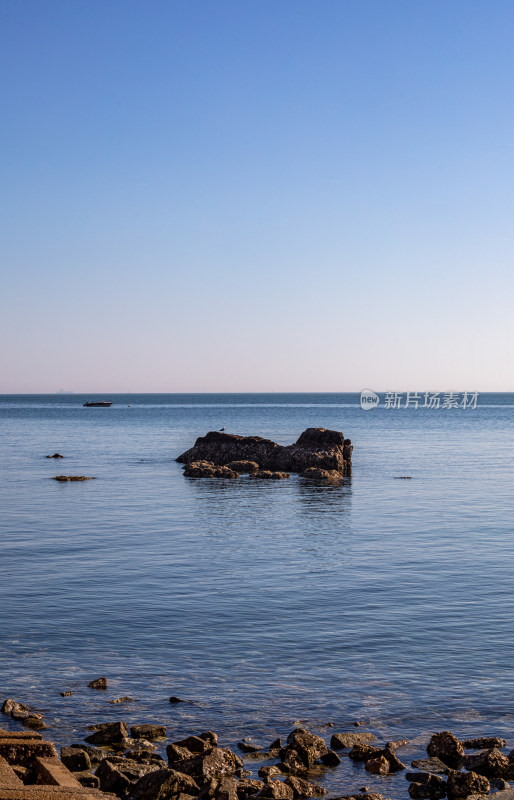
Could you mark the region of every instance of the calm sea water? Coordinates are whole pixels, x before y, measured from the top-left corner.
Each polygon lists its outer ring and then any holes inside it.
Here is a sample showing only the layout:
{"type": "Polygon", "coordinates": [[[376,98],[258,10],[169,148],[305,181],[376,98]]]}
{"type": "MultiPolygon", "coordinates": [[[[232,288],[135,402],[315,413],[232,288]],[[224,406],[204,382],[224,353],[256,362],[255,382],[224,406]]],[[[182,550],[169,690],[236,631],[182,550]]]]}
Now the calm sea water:
{"type": "MultiPolygon", "coordinates": [[[[210,727],[231,747],[244,735],[264,744],[302,720],[314,730],[347,729],[357,718],[383,738],[410,737],[414,742],[400,754],[406,762],[422,751],[429,732],[450,728],[459,735],[495,733],[514,741],[514,560],[513,509],[514,395],[481,395],[476,410],[360,410],[357,395],[114,395],[111,409],[82,408],[91,395],[0,396],[0,672],[2,693],[45,709],[49,737],[65,745],[84,737],[87,724],[113,719],[167,723],[171,739],[210,727]],[[295,476],[281,482],[186,480],[174,458],[205,432],[225,426],[229,432],[257,434],[287,445],[310,425],[339,429],[354,442],[354,475],[341,486],[315,486],[295,476]],[[95,481],[63,485],[49,479],[59,473],[95,475],[95,481]],[[85,683],[101,674],[109,677],[110,688],[102,694],[86,688],[85,683]],[[129,694],[138,702],[121,708],[106,701],[129,694]],[[172,706],[166,700],[173,694],[193,702],[172,706]],[[55,462],[43,456],[57,451],[66,458],[55,462]],[[69,688],[75,695],[62,699],[58,693],[69,688]]],[[[347,762],[324,777],[331,791],[351,791],[364,783],[384,790],[384,781],[347,762]]],[[[388,781],[387,796],[405,796],[406,782],[401,776],[388,781]]]]}

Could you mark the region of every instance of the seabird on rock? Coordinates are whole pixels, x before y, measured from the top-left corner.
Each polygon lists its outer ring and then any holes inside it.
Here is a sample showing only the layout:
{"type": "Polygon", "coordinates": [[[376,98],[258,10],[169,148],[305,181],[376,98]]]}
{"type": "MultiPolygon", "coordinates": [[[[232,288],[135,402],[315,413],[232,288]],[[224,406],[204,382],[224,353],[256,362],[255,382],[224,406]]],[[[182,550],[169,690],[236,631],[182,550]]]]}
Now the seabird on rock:
{"type": "Polygon", "coordinates": [[[220,430],[220,432],[224,432],[225,431],[225,427],[222,427],[220,430]]]}

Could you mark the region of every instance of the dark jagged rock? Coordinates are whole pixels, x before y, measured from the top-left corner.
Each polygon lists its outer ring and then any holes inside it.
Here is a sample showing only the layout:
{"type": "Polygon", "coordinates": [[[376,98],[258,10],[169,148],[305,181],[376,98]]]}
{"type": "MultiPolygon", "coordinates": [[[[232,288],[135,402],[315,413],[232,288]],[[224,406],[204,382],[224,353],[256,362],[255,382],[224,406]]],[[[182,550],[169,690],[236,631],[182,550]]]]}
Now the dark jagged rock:
{"type": "Polygon", "coordinates": [[[448,796],[450,800],[467,797],[473,794],[488,794],[490,787],[489,782],[487,778],[474,772],[462,772],[453,770],[449,773],[447,787],[448,796]]]}
{"type": "Polygon", "coordinates": [[[166,737],[166,727],[162,725],[150,724],[141,724],[130,727],[130,736],[135,739],[143,739],[152,740],[166,737]]]}
{"type": "Polygon", "coordinates": [[[427,748],[427,752],[429,756],[434,756],[440,759],[445,764],[454,769],[458,768],[461,764],[464,756],[464,749],[460,741],[450,731],[445,731],[434,734],[431,738],[427,748]]]}
{"type": "Polygon", "coordinates": [[[359,762],[363,762],[376,757],[381,754],[380,748],[365,744],[360,743],[356,743],[351,749],[348,755],[350,759],[359,762]]]}
{"type": "Polygon", "coordinates": [[[134,702],[134,699],[128,696],[124,696],[119,698],[109,700],[108,702],[111,704],[118,704],[123,703],[134,702]]]}
{"type": "Polygon", "coordinates": [[[246,778],[242,778],[237,783],[237,792],[238,800],[248,800],[248,798],[261,790],[264,786],[263,781],[246,778]]]}
{"type": "Polygon", "coordinates": [[[327,753],[323,754],[320,758],[321,761],[325,766],[333,768],[337,766],[341,763],[341,759],[337,753],[333,750],[329,749],[327,753]]]}
{"type": "Polygon", "coordinates": [[[98,767],[95,774],[100,780],[100,787],[103,792],[111,792],[120,796],[124,796],[130,784],[144,776],[159,769],[159,765],[137,762],[119,757],[109,755],[109,757],[103,760],[98,767]]]}
{"type": "Polygon", "coordinates": [[[30,708],[26,704],[13,701],[6,701],[5,707],[9,707],[10,711],[5,713],[10,713],[11,718],[16,721],[21,721],[26,720],[29,716],[34,715],[30,708]]]}
{"type": "Polygon", "coordinates": [[[225,465],[235,461],[253,461],[262,466],[270,462],[273,452],[281,446],[271,441],[257,436],[242,436],[213,431],[197,439],[194,446],[175,459],[180,463],[189,463],[203,460],[221,465],[225,465]]]}
{"type": "Polygon", "coordinates": [[[317,467],[310,467],[301,473],[302,477],[312,480],[328,482],[339,482],[343,479],[343,474],[335,470],[328,470],[317,467]]]}
{"type": "Polygon", "coordinates": [[[442,800],[447,794],[447,787],[446,782],[441,776],[427,773],[411,773],[408,778],[412,780],[408,790],[410,797],[414,800],[442,800]]]}
{"type": "Polygon", "coordinates": [[[280,769],[274,765],[269,766],[263,766],[259,768],[258,773],[259,777],[263,778],[263,780],[267,780],[272,778],[274,776],[280,774],[280,769]]]}
{"type": "Polygon", "coordinates": [[[83,787],[97,789],[100,787],[100,780],[97,776],[86,771],[82,772],[74,773],[74,777],[83,787]]]}
{"type": "Polygon", "coordinates": [[[293,800],[294,796],[293,789],[285,783],[279,780],[271,780],[265,784],[256,797],[268,798],[271,800],[293,800]]]}
{"type": "Polygon", "coordinates": [[[360,744],[366,744],[373,741],[376,741],[377,737],[373,733],[367,732],[361,732],[359,733],[353,732],[334,733],[331,738],[330,745],[331,749],[336,749],[351,748],[355,745],[360,744]]]}
{"type": "Polygon", "coordinates": [[[177,741],[172,744],[181,749],[186,749],[193,755],[199,754],[205,752],[213,747],[217,745],[217,735],[209,731],[197,736],[193,735],[177,741]]]}
{"type": "Polygon", "coordinates": [[[391,742],[387,742],[385,747],[382,753],[389,763],[390,771],[393,772],[397,772],[406,769],[406,767],[396,755],[395,752],[395,743],[391,742]]]}
{"type": "Polygon", "coordinates": [[[179,456],[176,460],[187,465],[197,462],[206,462],[220,466],[228,465],[234,462],[255,462],[262,471],[303,473],[308,469],[314,467],[322,470],[335,471],[340,475],[350,474],[352,446],[350,440],[344,438],[342,433],[321,428],[310,428],[303,432],[297,441],[292,445],[284,446],[257,436],[242,436],[220,432],[211,432],[197,439],[194,446],[179,456]]]}
{"type": "Polygon", "coordinates": [[[464,764],[467,769],[490,778],[501,778],[506,774],[510,763],[508,758],[497,748],[483,751],[474,755],[469,755],[464,757],[464,764]]]}
{"type": "Polygon", "coordinates": [[[467,739],[462,742],[463,747],[467,749],[483,749],[502,748],[506,746],[506,741],[499,737],[479,737],[481,738],[467,739]]]}
{"type": "Polygon", "coordinates": [[[490,781],[491,787],[495,788],[499,791],[503,791],[511,788],[510,784],[505,780],[501,778],[497,778],[499,779],[494,779],[490,781]]]}
{"type": "Polygon", "coordinates": [[[249,742],[243,740],[238,742],[238,746],[241,751],[245,753],[251,753],[262,752],[263,750],[262,746],[255,745],[249,742]]]}
{"type": "Polygon", "coordinates": [[[68,769],[73,772],[83,772],[91,769],[91,760],[87,752],[82,749],[71,747],[61,747],[61,760],[68,769]]]}
{"type": "Polygon", "coordinates": [[[394,751],[408,744],[410,740],[406,739],[397,739],[399,740],[394,740],[387,743],[387,746],[389,750],[394,751]]]}
{"type": "Polygon", "coordinates": [[[73,743],[70,747],[70,749],[80,749],[86,752],[90,760],[92,765],[97,765],[105,758],[106,754],[104,750],[94,747],[92,747],[86,744],[80,743],[73,743]]]}
{"type": "Polygon", "coordinates": [[[260,470],[254,473],[251,473],[250,477],[257,479],[269,479],[274,480],[285,479],[290,477],[289,473],[285,472],[276,471],[268,470],[260,470]]]}
{"type": "Polygon", "coordinates": [[[90,744],[97,745],[109,745],[118,743],[128,738],[128,732],[127,725],[123,722],[114,722],[112,723],[105,723],[91,735],[85,738],[85,741],[90,744]]]}
{"type": "Polygon", "coordinates": [[[57,475],[53,479],[60,482],[77,481],[83,481],[96,479],[94,477],[86,476],[77,476],[57,475]]]}
{"type": "Polygon", "coordinates": [[[89,688],[91,688],[99,690],[103,690],[107,689],[108,682],[106,677],[101,677],[91,681],[87,684],[89,688]]]}
{"type": "Polygon", "coordinates": [[[56,453],[52,455],[47,455],[46,458],[51,459],[59,459],[64,457],[61,454],[57,453],[56,453]]]}
{"type": "Polygon", "coordinates": [[[159,765],[159,768],[166,768],[166,762],[162,756],[147,749],[134,749],[125,752],[124,756],[128,759],[141,762],[152,763],[159,765]]]}
{"type": "Polygon", "coordinates": [[[192,752],[186,748],[178,746],[174,744],[171,744],[166,747],[166,751],[169,767],[175,768],[178,763],[189,759],[193,756],[192,752]]]}
{"type": "Polygon", "coordinates": [[[322,738],[302,728],[297,728],[290,733],[287,739],[286,747],[281,750],[279,754],[283,764],[292,772],[304,770],[308,769],[314,765],[318,759],[327,754],[328,748],[326,744],[322,738]]]}
{"type": "Polygon", "coordinates": [[[259,471],[259,464],[254,461],[246,461],[242,460],[240,461],[234,461],[227,464],[228,468],[233,470],[240,474],[253,473],[259,471]]]}
{"type": "Polygon", "coordinates": [[[351,465],[351,445],[350,440],[345,440],[342,433],[321,428],[309,428],[301,434],[296,443],[282,448],[275,454],[274,463],[274,468],[292,472],[303,473],[310,467],[315,467],[323,470],[334,471],[343,474],[349,474],[351,465]],[[344,453],[345,441],[348,443],[345,460],[344,453]]]}
{"type": "Polygon", "coordinates": [[[118,766],[107,759],[104,759],[96,770],[96,776],[100,782],[100,788],[103,792],[116,794],[119,798],[124,795],[131,782],[130,778],[120,770],[118,766]]]}
{"type": "Polygon", "coordinates": [[[68,697],[73,695],[73,691],[69,690],[68,691],[60,692],[60,695],[63,697],[68,697]]]}
{"type": "Polygon", "coordinates": [[[340,796],[332,798],[332,800],[383,800],[383,796],[379,793],[375,792],[359,793],[351,795],[340,796]]]}
{"type": "Polygon", "coordinates": [[[43,730],[47,727],[40,715],[29,715],[21,720],[23,726],[33,730],[43,730]]]}
{"type": "Polygon", "coordinates": [[[212,778],[220,778],[224,776],[233,776],[237,771],[243,767],[243,761],[230,750],[221,748],[215,746],[191,759],[185,760],[180,762],[180,771],[191,776],[201,784],[212,778]]]}
{"type": "Polygon", "coordinates": [[[390,773],[390,765],[388,759],[386,759],[384,755],[380,755],[370,759],[365,762],[365,769],[369,772],[375,774],[380,774],[384,775],[390,773]]]}
{"type": "Polygon", "coordinates": [[[204,477],[215,478],[213,477],[234,479],[239,477],[239,474],[234,470],[227,466],[221,465],[217,465],[211,462],[205,461],[194,461],[184,466],[184,475],[187,477],[194,477],[192,478],[204,477]]]}
{"type": "Polygon", "coordinates": [[[188,702],[184,700],[175,696],[171,696],[169,699],[169,702],[173,704],[179,704],[177,703],[188,702]]]}
{"type": "Polygon", "coordinates": [[[132,786],[127,794],[127,800],[171,800],[180,794],[193,795],[197,795],[199,790],[199,786],[193,778],[180,772],[169,769],[160,769],[151,772],[138,779],[136,783],[132,786]]]}
{"type": "Polygon", "coordinates": [[[446,765],[437,757],[429,757],[431,758],[412,760],[411,765],[416,769],[430,773],[447,775],[451,769],[446,765]]]}
{"type": "Polygon", "coordinates": [[[290,787],[293,791],[294,798],[307,798],[315,796],[321,796],[327,794],[327,790],[323,787],[319,785],[303,779],[299,777],[290,775],[285,779],[284,783],[290,787]]]}
{"type": "Polygon", "coordinates": [[[198,795],[198,800],[238,800],[238,782],[232,777],[223,777],[219,779],[211,779],[203,786],[198,795]]]}

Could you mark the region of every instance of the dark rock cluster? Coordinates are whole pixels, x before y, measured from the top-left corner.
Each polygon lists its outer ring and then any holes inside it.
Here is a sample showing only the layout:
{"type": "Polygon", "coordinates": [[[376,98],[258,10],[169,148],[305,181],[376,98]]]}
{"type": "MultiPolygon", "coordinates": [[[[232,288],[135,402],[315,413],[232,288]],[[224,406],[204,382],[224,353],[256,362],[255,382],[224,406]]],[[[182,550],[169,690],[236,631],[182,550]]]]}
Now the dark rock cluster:
{"type": "Polygon", "coordinates": [[[334,481],[350,474],[353,448],[349,439],[345,439],[341,432],[318,428],[308,428],[293,445],[282,446],[272,441],[256,436],[243,436],[221,432],[210,432],[196,440],[194,446],[175,459],[180,463],[185,464],[184,473],[187,477],[212,477],[235,478],[242,474],[247,473],[252,477],[264,479],[278,479],[288,477],[291,472],[300,474],[314,480],[334,481]]]}
{"type": "MultiPolygon", "coordinates": [[[[302,727],[293,729],[284,742],[276,738],[266,749],[245,738],[237,744],[242,756],[219,745],[216,733],[207,731],[166,744],[166,759],[156,751],[155,741],[165,741],[167,730],[163,724],[137,724],[129,728],[124,721],[93,724],[84,742],[61,748],[60,762],[52,743],[43,741],[38,733],[0,731],[0,795],[2,788],[2,763],[5,778],[22,787],[44,784],[74,788],[70,798],[86,788],[91,790],[91,797],[115,796],[123,800],[283,800],[296,800],[326,795],[327,791],[320,782],[326,770],[338,767],[344,756],[353,761],[357,770],[384,777],[403,771],[409,783],[408,794],[414,800],[514,800],[508,781],[514,778],[514,751],[503,753],[506,741],[498,737],[485,737],[461,741],[449,731],[434,733],[427,745],[427,757],[412,761],[410,772],[395,752],[409,743],[403,739],[380,745],[374,733],[350,731],[332,733],[330,742],[302,727]],[[251,760],[276,761],[259,767],[256,779],[247,769],[251,760]]],[[[29,716],[37,713],[23,704],[7,699],[1,711],[24,724],[29,716]]],[[[365,788],[336,800],[383,800],[382,795],[365,788]]],[[[90,682],[91,688],[102,688],[104,678],[90,682]]]]}

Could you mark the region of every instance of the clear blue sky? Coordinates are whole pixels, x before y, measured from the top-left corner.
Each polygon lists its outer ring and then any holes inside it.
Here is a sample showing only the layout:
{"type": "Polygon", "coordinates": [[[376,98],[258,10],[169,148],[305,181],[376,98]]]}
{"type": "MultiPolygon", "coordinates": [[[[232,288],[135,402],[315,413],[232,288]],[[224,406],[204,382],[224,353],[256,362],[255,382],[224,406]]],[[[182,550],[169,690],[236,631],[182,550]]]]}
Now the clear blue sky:
{"type": "Polygon", "coordinates": [[[70,0],[0,0],[0,70],[1,76],[0,183],[1,187],[0,392],[78,391],[347,391],[363,389],[513,390],[514,201],[514,5],[511,0],[70,0]]]}

